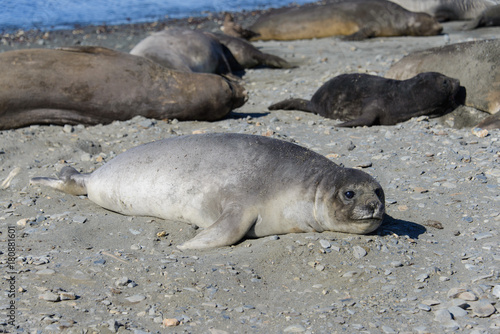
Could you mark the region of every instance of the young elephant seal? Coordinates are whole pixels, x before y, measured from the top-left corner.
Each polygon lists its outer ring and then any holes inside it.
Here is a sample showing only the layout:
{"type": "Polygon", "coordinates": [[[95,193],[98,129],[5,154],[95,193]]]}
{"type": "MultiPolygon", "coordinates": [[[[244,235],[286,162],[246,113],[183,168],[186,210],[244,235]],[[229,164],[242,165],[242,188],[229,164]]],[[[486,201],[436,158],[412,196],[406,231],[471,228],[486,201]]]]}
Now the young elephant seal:
{"type": "Polygon", "coordinates": [[[328,81],[319,88],[310,100],[298,99],[290,99],[279,102],[268,107],[269,110],[298,110],[315,113],[328,118],[339,119],[345,122],[337,126],[346,127],[380,125],[393,125],[418,116],[427,115],[433,117],[444,115],[457,107],[459,96],[460,84],[458,80],[433,72],[428,72],[403,81],[393,80],[366,74],[346,74],[340,75],[328,81]]]}
{"type": "Polygon", "coordinates": [[[231,245],[246,237],[259,237],[283,233],[335,231],[362,234],[374,231],[381,224],[385,210],[384,192],[379,184],[371,176],[359,170],[341,167],[321,155],[294,144],[261,136],[237,134],[208,134],[184,136],[157,141],[133,148],[121,154],[91,174],[79,174],[74,168],[66,167],[61,171],[59,179],[33,177],[32,183],[46,185],[68,193],[78,195],[87,194],[89,199],[107,209],[128,215],[144,215],[190,223],[205,228],[197,236],[181,245],[180,249],[198,249],[231,245]]]}
{"type": "Polygon", "coordinates": [[[127,120],[137,116],[160,119],[197,120],[212,121],[221,119],[232,110],[244,104],[246,99],[246,93],[241,85],[217,75],[201,73],[187,73],[169,70],[145,58],[100,47],[75,47],[55,50],[47,49],[30,49],[4,52],[0,53],[0,120],[0,130],[17,128],[34,124],[82,124],[86,125],[105,124],[118,120],[127,120]]]}
{"type": "Polygon", "coordinates": [[[299,7],[280,9],[272,11],[260,17],[249,29],[261,35],[252,38],[252,40],[289,40],[319,38],[331,36],[347,36],[343,39],[352,40],[360,40],[373,37],[408,36],[427,36],[440,34],[442,27],[431,15],[424,13],[413,13],[392,2],[379,0],[349,1],[337,3],[318,4],[299,7]]]}
{"type": "Polygon", "coordinates": [[[500,112],[500,39],[490,39],[465,42],[441,46],[411,53],[392,65],[386,73],[387,78],[403,80],[423,72],[436,71],[459,80],[466,92],[465,105],[493,114],[500,112]]]}

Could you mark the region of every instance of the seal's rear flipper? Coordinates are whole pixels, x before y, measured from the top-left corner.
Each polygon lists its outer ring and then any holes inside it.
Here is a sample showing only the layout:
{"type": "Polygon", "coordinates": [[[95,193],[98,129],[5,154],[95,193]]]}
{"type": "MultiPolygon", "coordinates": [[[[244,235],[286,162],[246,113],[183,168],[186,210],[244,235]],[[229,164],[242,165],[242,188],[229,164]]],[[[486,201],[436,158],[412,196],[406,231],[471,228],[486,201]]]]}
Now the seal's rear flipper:
{"type": "Polygon", "coordinates": [[[85,184],[90,174],[81,174],[76,170],[72,167],[66,166],[60,171],[58,179],[45,177],[35,177],[30,180],[30,184],[39,184],[47,186],[64,192],[69,194],[76,195],[86,195],[87,193],[86,185],[85,184]]]}
{"type": "Polygon", "coordinates": [[[254,224],[261,219],[259,215],[250,211],[248,208],[244,208],[239,205],[232,205],[228,208],[225,208],[220,217],[210,226],[199,233],[193,238],[176,247],[181,250],[192,249],[202,249],[233,245],[243,238],[254,224]]]}
{"type": "Polygon", "coordinates": [[[267,108],[270,110],[297,110],[309,112],[315,112],[311,105],[311,102],[307,100],[303,99],[289,99],[273,104],[267,108]]]}

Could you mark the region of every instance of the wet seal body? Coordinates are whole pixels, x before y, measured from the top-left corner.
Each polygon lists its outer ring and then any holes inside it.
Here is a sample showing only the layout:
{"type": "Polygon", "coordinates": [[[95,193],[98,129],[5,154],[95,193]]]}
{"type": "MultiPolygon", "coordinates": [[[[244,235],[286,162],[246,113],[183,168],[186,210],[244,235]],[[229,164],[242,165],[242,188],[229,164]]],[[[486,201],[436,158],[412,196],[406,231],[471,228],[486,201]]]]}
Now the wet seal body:
{"type": "Polygon", "coordinates": [[[467,42],[447,45],[412,53],[406,56],[392,66],[386,74],[386,77],[401,80],[409,78],[423,72],[436,71],[448,76],[459,79],[466,92],[465,105],[493,114],[497,113],[500,109],[500,40],[488,40],[467,42]]]}
{"type": "Polygon", "coordinates": [[[218,40],[211,36],[200,31],[180,28],[170,28],[157,32],[147,37],[138,43],[129,53],[133,55],[146,57],[168,68],[188,72],[214,73],[219,74],[227,74],[231,72],[230,66],[224,54],[224,51],[218,40]]]}
{"type": "Polygon", "coordinates": [[[260,17],[249,29],[261,35],[252,38],[252,40],[289,40],[319,38],[331,36],[344,36],[348,40],[360,40],[372,37],[408,36],[427,36],[439,34],[442,30],[442,26],[431,16],[425,13],[413,13],[392,2],[379,0],[375,1],[349,1],[338,3],[330,3],[323,5],[312,5],[274,10],[260,17]]]}
{"type": "Polygon", "coordinates": [[[381,125],[392,125],[408,120],[413,117],[425,115],[433,117],[440,116],[452,111],[459,103],[459,92],[460,84],[458,80],[437,73],[431,72],[421,74],[405,81],[393,80],[366,74],[346,74],[340,75],[328,81],[317,90],[310,100],[298,99],[288,99],[269,106],[269,110],[298,110],[315,113],[325,117],[346,121],[338,126],[344,127],[381,125]]]}
{"type": "Polygon", "coordinates": [[[0,117],[0,130],[23,127],[33,124],[82,124],[86,125],[105,124],[118,120],[126,120],[138,116],[160,119],[197,120],[211,121],[221,119],[233,109],[244,104],[246,97],[243,86],[214,74],[185,73],[169,70],[147,59],[100,47],[75,47],[55,50],[47,49],[28,49],[0,53],[0,117]]]}
{"type": "Polygon", "coordinates": [[[45,178],[33,178],[31,183],[45,185],[73,194],[87,194],[90,200],[110,210],[129,215],[144,215],[190,223],[205,228],[197,236],[181,245],[180,249],[197,249],[231,245],[246,237],[259,237],[283,233],[335,231],[361,234],[373,231],[381,224],[385,209],[384,193],[380,185],[371,176],[359,170],[341,167],[322,156],[295,144],[261,136],[237,134],[208,134],[184,136],[162,140],[135,147],[121,154],[91,174],[81,174],[69,166],[61,171],[59,179],[45,178]]]}

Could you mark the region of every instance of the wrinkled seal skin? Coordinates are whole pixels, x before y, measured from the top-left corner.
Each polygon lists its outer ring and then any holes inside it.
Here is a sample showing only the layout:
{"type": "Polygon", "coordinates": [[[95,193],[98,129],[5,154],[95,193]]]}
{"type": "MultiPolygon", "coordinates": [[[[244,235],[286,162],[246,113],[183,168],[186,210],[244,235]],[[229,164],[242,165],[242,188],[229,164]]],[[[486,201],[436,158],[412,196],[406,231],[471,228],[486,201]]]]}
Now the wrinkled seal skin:
{"type": "Polygon", "coordinates": [[[129,53],[133,55],[146,57],[168,68],[182,71],[191,72],[226,74],[231,73],[231,68],[226,58],[222,47],[217,39],[200,31],[180,28],[170,28],[157,32],[147,37],[138,43],[129,53]]]}
{"type": "Polygon", "coordinates": [[[246,97],[243,87],[217,75],[207,74],[186,73],[169,70],[147,59],[99,47],[77,47],[59,50],[41,49],[29,49],[0,53],[0,130],[23,127],[33,124],[82,124],[86,125],[105,124],[118,120],[125,120],[138,116],[160,119],[197,120],[214,121],[222,118],[233,109],[243,105],[246,97]]]}
{"type": "Polygon", "coordinates": [[[243,39],[223,34],[212,34],[205,31],[205,34],[210,35],[217,39],[225,48],[225,54],[233,71],[236,71],[259,66],[266,66],[272,68],[292,68],[293,66],[283,59],[277,56],[265,53],[262,52],[255,47],[250,43],[243,39]]]}
{"type": "Polygon", "coordinates": [[[317,90],[310,101],[302,99],[288,99],[269,106],[269,110],[298,110],[315,113],[328,118],[339,119],[346,122],[338,125],[344,127],[380,125],[393,125],[408,120],[413,117],[425,115],[432,117],[441,116],[455,109],[459,102],[459,92],[460,84],[458,80],[436,73],[423,73],[411,79],[403,81],[386,79],[381,77],[365,74],[346,74],[340,75],[328,81],[317,90]]]}
{"type": "Polygon", "coordinates": [[[157,141],[133,148],[121,154],[91,174],[81,174],[71,167],[64,167],[58,179],[38,177],[31,180],[31,184],[43,184],[75,195],[87,194],[90,200],[107,209],[128,215],[143,215],[190,223],[205,228],[197,236],[181,245],[180,249],[196,249],[232,245],[247,237],[251,238],[284,233],[335,231],[362,234],[374,231],[381,224],[385,210],[384,192],[379,184],[371,176],[360,170],[341,167],[324,157],[300,146],[287,142],[262,136],[238,134],[207,134],[184,136],[157,141]]]}
{"type": "Polygon", "coordinates": [[[344,36],[348,40],[360,40],[371,37],[410,36],[427,36],[439,34],[442,30],[442,26],[429,14],[409,12],[400,6],[391,2],[377,0],[379,1],[349,1],[338,3],[333,3],[281,9],[272,11],[260,17],[249,29],[261,35],[251,39],[254,40],[288,40],[318,38],[333,36],[344,36]]]}
{"type": "Polygon", "coordinates": [[[470,23],[464,26],[464,30],[470,30],[482,27],[500,26],[500,5],[496,5],[486,9],[476,18],[470,23]]]}
{"type": "Polygon", "coordinates": [[[465,105],[493,114],[498,112],[500,108],[500,40],[490,40],[476,41],[453,44],[412,53],[403,58],[392,66],[386,74],[386,78],[401,79],[406,79],[420,73],[430,71],[437,71],[448,76],[459,79],[466,92],[465,105]]]}
{"type": "Polygon", "coordinates": [[[390,0],[411,11],[418,12],[424,12],[434,16],[439,22],[458,20],[471,20],[475,18],[488,8],[496,4],[500,4],[500,0],[390,0]]]}

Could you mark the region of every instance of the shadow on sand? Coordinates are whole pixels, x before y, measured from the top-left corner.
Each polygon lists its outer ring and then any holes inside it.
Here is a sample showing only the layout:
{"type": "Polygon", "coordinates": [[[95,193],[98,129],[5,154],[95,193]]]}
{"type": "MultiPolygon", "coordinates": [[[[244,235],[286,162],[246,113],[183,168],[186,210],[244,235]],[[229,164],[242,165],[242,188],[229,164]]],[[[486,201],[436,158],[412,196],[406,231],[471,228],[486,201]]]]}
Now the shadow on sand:
{"type": "Polygon", "coordinates": [[[381,236],[395,234],[399,236],[406,235],[413,239],[418,239],[419,236],[427,231],[425,227],[416,223],[404,220],[394,218],[386,214],[383,221],[382,225],[374,232],[381,236]]]}

